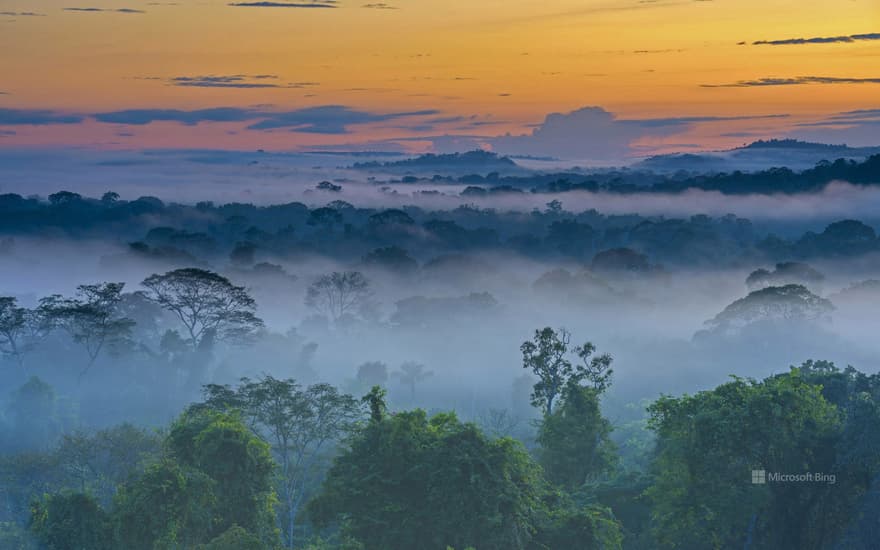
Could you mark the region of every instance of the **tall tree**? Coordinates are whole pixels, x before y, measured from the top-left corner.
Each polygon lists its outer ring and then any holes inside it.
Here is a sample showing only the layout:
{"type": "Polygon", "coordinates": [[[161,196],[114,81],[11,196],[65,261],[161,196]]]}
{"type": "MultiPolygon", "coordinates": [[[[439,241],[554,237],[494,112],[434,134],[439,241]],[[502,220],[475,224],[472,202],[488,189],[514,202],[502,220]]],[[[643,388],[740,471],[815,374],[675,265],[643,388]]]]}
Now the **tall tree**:
{"type": "Polygon", "coordinates": [[[775,376],[762,381],[735,379],[712,390],[678,398],[662,397],[650,406],[650,427],[657,435],[657,449],[653,463],[654,481],[646,493],[652,504],[652,516],[658,548],[770,548],[787,550],[827,548],[850,518],[834,511],[842,488],[822,480],[807,482],[776,482],[768,478],[753,480],[753,470],[794,475],[843,472],[836,469],[836,443],[840,436],[842,414],[823,397],[821,387],[809,383],[795,370],[788,374],[775,376]]]}
{"type": "Polygon", "coordinates": [[[539,460],[549,480],[572,492],[579,490],[588,482],[592,481],[602,474],[609,473],[616,461],[616,449],[610,438],[612,427],[610,422],[602,416],[599,403],[599,393],[596,389],[569,383],[564,390],[564,398],[555,411],[542,419],[538,432],[537,440],[540,445],[539,460]]]}
{"type": "Polygon", "coordinates": [[[220,410],[232,408],[241,410],[247,422],[257,434],[270,444],[279,466],[279,496],[281,500],[285,539],[291,548],[296,541],[297,516],[310,490],[310,480],[320,477],[321,463],[337,442],[351,430],[362,415],[361,405],[353,397],[343,394],[328,384],[318,384],[303,388],[292,379],[280,380],[268,375],[254,381],[244,378],[238,387],[211,385],[205,387],[206,402],[202,406],[220,410]]]}
{"type": "Polygon", "coordinates": [[[524,342],[520,348],[523,360],[523,368],[530,370],[539,378],[534,385],[531,400],[533,406],[542,408],[545,415],[552,415],[556,401],[562,397],[566,385],[570,383],[577,385],[584,381],[589,382],[592,387],[601,394],[610,382],[612,358],[608,355],[593,356],[596,347],[590,342],[570,348],[571,337],[569,332],[563,328],[558,331],[548,327],[536,331],[532,340],[524,342]],[[580,359],[580,364],[573,364],[567,357],[572,353],[580,359]]]}
{"type": "Polygon", "coordinates": [[[386,416],[379,414],[352,439],[350,446],[333,464],[319,496],[309,504],[310,516],[319,525],[342,523],[344,536],[354,537],[367,550],[418,548],[428,550],[475,547],[484,550],[513,550],[529,548],[540,514],[541,482],[540,471],[519,443],[507,438],[488,440],[473,424],[463,424],[451,413],[428,418],[422,410],[386,416]]]}
{"type": "Polygon", "coordinates": [[[355,271],[348,271],[344,272],[335,272],[318,277],[308,288],[305,300],[305,304],[320,314],[325,315],[335,323],[345,316],[353,315],[368,306],[372,295],[369,282],[362,273],[355,271]]]}
{"type": "Polygon", "coordinates": [[[75,297],[71,298],[64,298],[59,295],[50,296],[41,300],[40,309],[48,320],[49,324],[66,330],[74,340],[85,348],[88,356],[88,363],[80,373],[80,379],[92,367],[103,350],[108,347],[118,347],[129,343],[131,332],[136,322],[121,314],[120,307],[124,283],[99,283],[78,286],[75,297]]]}
{"type": "Polygon", "coordinates": [[[25,338],[27,333],[28,317],[28,309],[17,306],[17,301],[15,297],[0,296],[0,354],[11,357],[21,365],[25,347],[25,338]]]}
{"type": "Polygon", "coordinates": [[[155,273],[143,281],[142,285],[148,289],[148,296],[179,319],[185,330],[185,339],[195,351],[206,342],[214,340],[235,343],[244,343],[252,340],[258,330],[264,326],[262,320],[255,315],[256,303],[245,287],[233,285],[227,278],[211,271],[195,268],[184,268],[171,271],[161,275],[155,273]]]}
{"type": "Polygon", "coordinates": [[[167,444],[173,458],[184,467],[197,470],[210,477],[212,493],[217,497],[211,507],[211,533],[216,536],[232,526],[237,525],[256,535],[266,542],[277,540],[273,506],[275,499],[272,483],[272,477],[275,466],[268,444],[256,436],[235,413],[228,413],[200,410],[189,411],[173,424],[168,436],[167,444]]]}
{"type": "Polygon", "coordinates": [[[410,392],[410,400],[414,403],[416,392],[416,386],[423,381],[433,376],[433,371],[427,370],[424,365],[413,361],[409,361],[402,364],[399,370],[392,373],[393,376],[399,379],[401,383],[409,388],[410,392]]]}
{"type": "Polygon", "coordinates": [[[110,525],[106,514],[92,497],[81,493],[61,493],[46,496],[32,505],[31,530],[48,550],[108,550],[112,549],[110,525]]]}

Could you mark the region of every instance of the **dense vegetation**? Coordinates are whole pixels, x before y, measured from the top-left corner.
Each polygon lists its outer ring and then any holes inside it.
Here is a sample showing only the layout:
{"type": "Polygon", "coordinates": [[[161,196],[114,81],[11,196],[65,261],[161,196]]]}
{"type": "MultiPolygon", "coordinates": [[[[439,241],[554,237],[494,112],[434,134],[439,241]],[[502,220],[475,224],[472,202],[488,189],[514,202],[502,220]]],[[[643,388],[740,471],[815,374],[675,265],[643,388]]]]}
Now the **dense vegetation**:
{"type": "MultiPolygon", "coordinates": [[[[99,251],[93,278],[77,281],[65,271],[63,285],[36,280],[0,294],[0,548],[31,550],[133,549],[498,550],[769,548],[776,549],[873,548],[880,505],[880,377],[817,359],[780,373],[785,364],[851,347],[870,360],[870,344],[842,339],[849,328],[869,330],[880,283],[873,278],[880,241],[873,227],[858,220],[779,223],[780,234],[743,218],[697,216],[681,219],[566,211],[557,200],[531,212],[465,206],[447,210],[357,207],[335,198],[339,185],[325,182],[315,192],[327,205],[171,204],[149,197],[126,201],[110,191],[98,200],[63,191],[47,198],[0,195],[0,258],[30,274],[56,250],[99,251]],[[679,336],[644,343],[636,325],[674,323],[676,313],[709,294],[679,336]]],[[[866,165],[834,163],[816,171],[867,170],[866,165]]]]}
{"type": "Polygon", "coordinates": [[[567,211],[558,199],[530,212],[506,211],[465,205],[449,210],[431,210],[421,206],[381,209],[354,206],[325,192],[327,205],[311,208],[300,202],[267,206],[243,203],[215,204],[206,202],[195,205],[167,204],[152,196],[126,201],[109,191],[100,200],[62,191],[43,199],[12,194],[0,195],[0,258],[30,244],[15,244],[26,238],[106,239],[109,234],[120,248],[103,260],[109,265],[120,265],[131,259],[189,265],[227,264],[272,275],[279,259],[294,260],[320,256],[408,274],[423,269],[441,269],[461,255],[492,252],[539,260],[566,260],[615,269],[614,256],[596,256],[603,252],[626,248],[642,264],[721,268],[748,264],[824,258],[850,258],[880,249],[880,241],[873,226],[858,220],[842,219],[819,226],[799,222],[757,223],[731,214],[715,218],[700,214],[686,218],[635,215],[605,215],[591,209],[578,212],[567,211]]]}
{"type": "Polygon", "coordinates": [[[155,432],[124,424],[97,432],[51,435],[63,421],[52,389],[35,377],[17,390],[4,433],[35,435],[0,460],[4,499],[0,540],[4,548],[53,550],[133,548],[264,549],[287,547],[317,549],[458,548],[494,549],[635,548],[728,548],[807,549],[872,547],[877,523],[875,493],[880,472],[880,378],[818,360],[762,380],[735,378],[719,387],[692,395],[662,397],[648,406],[651,443],[644,448],[643,468],[623,462],[609,436],[614,427],[601,413],[601,397],[612,381],[611,356],[593,354],[593,345],[571,346],[568,332],[544,328],[522,346],[523,366],[536,376],[531,402],[541,410],[533,440],[487,434],[484,427],[460,421],[453,412],[429,415],[421,409],[389,411],[384,389],[375,385],[360,401],[326,384],[308,387],[269,376],[231,386],[205,385],[204,400],[189,406],[168,428],[155,432]],[[764,470],[770,478],[756,485],[753,470],[764,470]],[[774,473],[801,477],[800,481],[781,481],[774,473]]]}

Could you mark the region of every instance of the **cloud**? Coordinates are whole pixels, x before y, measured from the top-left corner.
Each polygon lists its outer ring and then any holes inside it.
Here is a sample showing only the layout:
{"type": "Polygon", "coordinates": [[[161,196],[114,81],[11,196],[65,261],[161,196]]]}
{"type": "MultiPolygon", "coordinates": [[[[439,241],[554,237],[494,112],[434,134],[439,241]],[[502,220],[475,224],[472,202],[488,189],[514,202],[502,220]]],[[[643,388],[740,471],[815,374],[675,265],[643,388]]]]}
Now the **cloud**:
{"type": "Polygon", "coordinates": [[[63,9],[64,11],[92,13],[99,12],[108,12],[130,14],[141,14],[146,13],[145,11],[131,8],[123,8],[111,9],[92,7],[68,7],[63,9]]]}
{"type": "Polygon", "coordinates": [[[313,1],[295,3],[287,2],[265,1],[239,2],[227,4],[230,6],[237,7],[251,7],[274,8],[337,8],[337,0],[311,0],[313,1]]]}
{"type": "Polygon", "coordinates": [[[784,78],[774,77],[762,78],[754,80],[743,80],[732,83],[718,84],[704,84],[700,87],[709,88],[737,88],[760,87],[784,86],[814,84],[880,84],[880,78],[829,77],[821,76],[799,76],[797,77],[784,78]]]}
{"type": "Polygon", "coordinates": [[[863,34],[856,34],[840,36],[800,38],[795,38],[776,40],[768,40],[756,41],[751,44],[755,45],[770,45],[774,46],[783,45],[827,44],[832,43],[851,43],[859,41],[873,41],[880,40],[880,33],[867,33],[863,34]]]}
{"type": "Polygon", "coordinates": [[[263,120],[248,127],[249,129],[264,130],[285,129],[298,132],[328,134],[344,134],[349,132],[348,126],[353,125],[380,122],[401,118],[438,115],[440,112],[436,110],[427,110],[391,113],[382,114],[356,110],[345,106],[332,105],[330,106],[312,107],[293,111],[272,113],[263,120]]]}
{"type": "Polygon", "coordinates": [[[266,74],[256,75],[235,74],[237,75],[214,75],[180,76],[169,78],[164,81],[171,85],[181,87],[222,88],[254,89],[269,88],[303,88],[317,85],[317,83],[309,82],[299,82],[287,83],[279,82],[279,76],[266,74]]]}
{"type": "Polygon", "coordinates": [[[396,10],[400,8],[386,3],[371,3],[369,4],[365,4],[361,7],[369,9],[392,10],[396,10]]]}
{"type": "Polygon", "coordinates": [[[303,133],[328,134],[349,134],[349,126],[386,121],[401,118],[438,115],[440,111],[430,110],[405,112],[375,113],[353,109],[347,106],[331,105],[287,111],[272,111],[230,107],[194,110],[138,109],[100,113],[93,115],[98,122],[132,125],[145,125],[154,122],[175,122],[190,126],[205,122],[252,122],[247,128],[251,130],[284,130],[303,133]]]}
{"type": "Polygon", "coordinates": [[[136,109],[124,110],[94,114],[93,116],[97,121],[105,123],[133,125],[144,125],[156,122],[175,122],[187,125],[194,125],[204,122],[243,122],[257,118],[257,114],[249,109],[231,108],[219,108],[201,109],[188,111],[172,109],[136,109]]]}
{"type": "Polygon", "coordinates": [[[776,115],[721,117],[708,116],[635,119],[621,119],[600,107],[587,107],[568,113],[554,113],[547,116],[543,122],[535,127],[529,135],[508,135],[487,139],[493,149],[502,154],[551,156],[571,159],[611,161],[625,159],[632,151],[631,143],[643,137],[661,137],[679,133],[696,124],[704,123],[786,117],[784,114],[776,115]]]}
{"type": "Polygon", "coordinates": [[[31,125],[38,126],[54,124],[76,124],[83,121],[84,117],[79,115],[67,114],[49,110],[38,110],[4,109],[0,108],[0,126],[11,125],[31,125]]]}
{"type": "Polygon", "coordinates": [[[789,135],[802,140],[839,144],[847,144],[851,146],[876,146],[880,144],[880,109],[864,109],[842,112],[829,116],[817,121],[798,123],[789,135]]]}
{"type": "Polygon", "coordinates": [[[44,17],[45,14],[33,12],[24,12],[4,11],[0,11],[0,16],[19,17],[44,17]]]}

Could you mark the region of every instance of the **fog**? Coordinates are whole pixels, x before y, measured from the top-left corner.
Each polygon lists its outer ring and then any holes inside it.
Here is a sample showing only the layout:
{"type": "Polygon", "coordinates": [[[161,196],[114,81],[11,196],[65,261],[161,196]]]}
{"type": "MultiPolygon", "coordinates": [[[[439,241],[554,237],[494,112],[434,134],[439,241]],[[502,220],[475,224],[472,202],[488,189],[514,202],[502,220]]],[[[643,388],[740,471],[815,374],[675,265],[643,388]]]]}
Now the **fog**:
{"type": "MultiPolygon", "coordinates": [[[[426,413],[441,424],[458,415],[469,442],[519,452],[545,476],[554,468],[546,460],[548,426],[575,410],[570,439],[594,446],[598,432],[610,461],[607,472],[589,480],[630,497],[601,496],[628,530],[626,548],[652,548],[643,496],[663,445],[655,411],[668,396],[724,394],[732,385],[759,395],[777,381],[801,399],[818,399],[820,386],[800,387],[801,372],[827,376],[832,398],[842,378],[854,394],[875,378],[842,370],[849,364],[868,376],[880,372],[876,316],[880,301],[880,186],[874,185],[875,164],[834,164],[860,185],[821,179],[825,164],[811,175],[782,171],[728,179],[689,174],[680,179],[615,169],[589,175],[515,171],[511,177],[486,172],[412,173],[379,162],[353,167],[365,157],[350,155],[177,152],[45,152],[0,153],[0,347],[0,477],[11,480],[1,499],[0,530],[30,538],[34,495],[68,490],[93,491],[101,509],[117,515],[127,490],[148,481],[180,426],[216,417],[267,445],[269,500],[280,498],[270,523],[288,528],[283,537],[288,547],[331,548],[302,545],[321,534],[299,505],[317,497],[355,439],[426,413]],[[565,360],[588,368],[584,378],[570,376],[551,413],[535,395],[552,376],[534,359],[548,327],[565,360]],[[325,432],[337,410],[351,421],[322,444],[302,443],[312,460],[282,472],[292,446],[250,423],[273,417],[281,406],[284,427],[306,438],[325,432]],[[610,356],[610,381],[590,361],[610,356]]],[[[503,167],[499,158],[479,153],[468,158],[503,167]]],[[[771,391],[768,411],[776,415],[779,396],[771,391]]],[[[740,411],[751,422],[753,406],[740,411]]]]}
{"type": "MultiPolygon", "coordinates": [[[[529,212],[557,199],[570,213],[593,209],[607,215],[684,216],[703,214],[714,216],[733,214],[777,230],[787,224],[816,226],[850,216],[874,225],[880,223],[880,187],[852,185],[844,181],[831,181],[819,192],[794,194],[770,192],[732,195],[692,188],[678,193],[620,193],[573,191],[565,193],[493,193],[488,196],[461,195],[468,185],[454,181],[433,183],[429,180],[436,172],[410,172],[420,179],[414,183],[401,183],[401,175],[378,169],[371,171],[353,169],[354,164],[368,160],[388,161],[398,158],[392,154],[258,153],[211,151],[86,151],[62,150],[5,150],[0,153],[0,192],[45,196],[64,188],[97,198],[110,189],[129,201],[142,196],[156,196],[167,202],[245,202],[262,206],[296,201],[315,207],[339,199],[360,207],[383,208],[417,205],[427,209],[450,210],[464,204],[509,211],[529,212]],[[341,188],[337,192],[315,190],[319,181],[332,181],[341,188]]],[[[518,159],[523,166],[541,169],[535,175],[565,166],[518,159]]]]}
{"type": "MultiPolygon", "coordinates": [[[[840,292],[857,282],[878,277],[878,256],[811,262],[826,278],[811,291],[841,302],[830,318],[808,323],[792,321],[707,339],[695,338],[708,321],[734,301],[749,294],[745,279],[752,270],[773,265],[757,263],[730,269],[671,268],[653,273],[604,273],[586,288],[535,284],[546,273],[563,268],[573,275],[586,272],[584,263],[562,259],[540,261],[497,251],[467,255],[444,267],[423,264],[417,271],[402,273],[362,265],[356,257],[346,261],[313,255],[296,259],[265,257],[285,273],[255,274],[252,269],[214,261],[207,266],[250,290],[267,327],[255,344],[245,347],[218,345],[207,357],[169,361],[156,355],[160,332],[180,327],[170,315],[161,316],[150,334],[135,332],[150,352],[104,353],[80,380],[87,357],[80,347],[60,336],[48,339],[18,365],[9,360],[3,365],[3,387],[13,389],[35,374],[53,385],[58,393],[79,404],[80,422],[92,428],[127,421],[159,425],[173,418],[185,404],[199,398],[199,387],[206,383],[233,383],[242,376],[292,377],[304,383],[328,382],[360,395],[368,389],[355,381],[358,366],[371,361],[385,362],[391,374],[408,360],[420,363],[434,374],[417,385],[415,394],[393,377],[387,380],[392,407],[421,406],[431,410],[457,410],[462,417],[477,420],[490,409],[506,409],[523,420],[534,412],[516,391],[515,380],[524,375],[519,346],[541,327],[566,328],[576,344],[591,340],[600,352],[614,356],[614,383],[604,402],[611,419],[639,418],[644,413],[631,405],[665,394],[677,394],[710,388],[733,375],[761,378],[811,358],[822,358],[876,372],[880,346],[871,328],[880,292],[869,292],[857,299],[840,299],[840,292]],[[365,273],[372,292],[369,312],[344,324],[321,318],[303,302],[309,285],[322,274],[357,269],[365,273]],[[401,321],[399,302],[417,296],[454,301],[432,303],[401,321]],[[467,305],[453,300],[487,292],[495,303],[467,305]],[[186,361],[198,361],[198,377],[191,379],[195,368],[186,361]]],[[[144,290],[139,283],[150,274],[188,266],[186,262],[137,260],[127,255],[124,242],[17,236],[0,265],[0,288],[28,308],[37,306],[39,298],[51,294],[73,295],[76,285],[108,281],[124,282],[126,291],[144,290]]]]}

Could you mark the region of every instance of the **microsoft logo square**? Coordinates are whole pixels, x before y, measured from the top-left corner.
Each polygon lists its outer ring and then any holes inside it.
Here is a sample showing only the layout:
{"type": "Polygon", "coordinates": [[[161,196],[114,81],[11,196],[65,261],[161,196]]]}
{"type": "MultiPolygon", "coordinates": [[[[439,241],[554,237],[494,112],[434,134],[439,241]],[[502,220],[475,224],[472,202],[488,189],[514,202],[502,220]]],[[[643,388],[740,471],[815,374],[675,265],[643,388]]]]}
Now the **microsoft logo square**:
{"type": "Polygon", "coordinates": [[[751,475],[751,480],[752,484],[766,484],[766,474],[765,470],[752,470],[751,475]]]}

